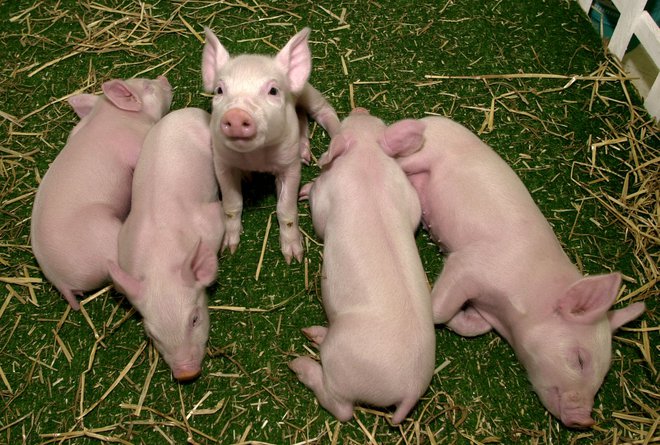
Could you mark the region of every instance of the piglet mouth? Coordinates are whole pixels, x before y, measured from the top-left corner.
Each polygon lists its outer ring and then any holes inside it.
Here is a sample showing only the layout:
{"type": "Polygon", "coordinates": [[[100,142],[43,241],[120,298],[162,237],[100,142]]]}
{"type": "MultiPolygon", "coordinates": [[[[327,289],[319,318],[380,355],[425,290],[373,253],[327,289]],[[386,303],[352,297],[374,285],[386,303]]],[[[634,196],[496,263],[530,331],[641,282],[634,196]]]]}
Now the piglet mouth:
{"type": "Polygon", "coordinates": [[[560,393],[556,387],[552,389],[556,394],[556,401],[558,416],[564,425],[570,428],[588,428],[596,423],[591,416],[592,407],[592,403],[585,403],[584,398],[577,393],[572,392],[560,393]]]}
{"type": "Polygon", "coordinates": [[[590,410],[577,410],[572,412],[562,412],[561,416],[561,420],[564,425],[570,428],[587,428],[593,426],[595,422],[590,414],[590,410]]]}
{"type": "Polygon", "coordinates": [[[172,373],[174,378],[180,382],[189,382],[194,380],[198,378],[201,374],[201,367],[192,365],[184,365],[180,366],[172,367],[172,373]]]}

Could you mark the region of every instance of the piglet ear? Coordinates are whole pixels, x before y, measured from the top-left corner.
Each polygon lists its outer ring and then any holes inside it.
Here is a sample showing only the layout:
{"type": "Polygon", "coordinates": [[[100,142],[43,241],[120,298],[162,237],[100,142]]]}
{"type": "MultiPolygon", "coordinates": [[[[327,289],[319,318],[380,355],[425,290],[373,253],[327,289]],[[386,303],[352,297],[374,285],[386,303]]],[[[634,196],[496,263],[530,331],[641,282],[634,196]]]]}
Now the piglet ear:
{"type": "Polygon", "coordinates": [[[425,123],[418,120],[406,119],[397,122],[387,127],[379,142],[386,154],[393,157],[407,156],[417,151],[422,148],[424,141],[424,132],[426,127],[425,123]]]}
{"type": "Polygon", "coordinates": [[[322,154],[318,161],[318,165],[322,168],[330,164],[335,158],[339,156],[343,153],[348,149],[350,144],[350,140],[345,136],[341,134],[337,134],[331,141],[328,150],[322,154]]]}
{"type": "Polygon", "coordinates": [[[129,86],[125,81],[118,79],[114,79],[103,83],[102,89],[106,97],[117,107],[123,110],[136,112],[142,110],[142,103],[139,96],[139,93],[129,86]]]}
{"type": "Polygon", "coordinates": [[[68,99],[68,102],[73,109],[76,114],[81,118],[83,118],[90,113],[99,98],[100,97],[92,94],[79,94],[73,96],[68,99]]]}
{"type": "Polygon", "coordinates": [[[213,92],[215,85],[215,80],[216,72],[224,66],[230,58],[230,55],[210,28],[204,27],[205,31],[206,41],[203,49],[202,60],[202,75],[203,85],[205,92],[209,93],[213,92]]]}
{"type": "Polygon", "coordinates": [[[276,62],[287,75],[291,91],[295,93],[299,93],[303,90],[311,72],[311,52],[308,45],[308,37],[311,30],[306,27],[291,38],[284,48],[282,48],[275,58],[276,62]]]}
{"type": "Polygon", "coordinates": [[[203,286],[208,286],[215,280],[217,272],[217,254],[205,245],[200,239],[195,246],[184,262],[182,269],[182,278],[187,285],[192,286],[199,284],[203,286]]]}
{"type": "Polygon", "coordinates": [[[624,308],[608,312],[608,316],[610,324],[611,330],[613,332],[623,325],[635,319],[644,313],[646,308],[644,303],[640,302],[630,305],[624,308]]]}
{"type": "Polygon", "coordinates": [[[118,264],[113,261],[109,261],[108,266],[109,272],[116,288],[130,299],[133,304],[140,298],[142,291],[142,285],[141,281],[135,278],[121,268],[118,264]]]}
{"type": "Polygon", "coordinates": [[[558,310],[561,315],[568,320],[586,324],[593,323],[606,316],[608,310],[615,302],[621,282],[621,275],[617,273],[608,274],[582,278],[571,286],[566,292],[564,296],[558,302],[558,310]]]}

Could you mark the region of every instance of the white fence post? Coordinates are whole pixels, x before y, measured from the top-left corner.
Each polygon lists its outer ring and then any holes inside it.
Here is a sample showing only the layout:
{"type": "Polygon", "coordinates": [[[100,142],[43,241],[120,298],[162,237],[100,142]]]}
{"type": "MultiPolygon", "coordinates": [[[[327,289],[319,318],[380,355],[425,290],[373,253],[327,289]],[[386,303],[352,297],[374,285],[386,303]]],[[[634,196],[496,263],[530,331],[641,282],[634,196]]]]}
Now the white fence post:
{"type": "MultiPolygon", "coordinates": [[[[612,0],[620,15],[609,43],[608,50],[621,60],[625,54],[627,48],[634,34],[657,68],[660,67],[660,30],[650,14],[644,10],[647,0],[612,0]]],[[[660,117],[660,74],[655,79],[644,103],[647,110],[658,121],[660,117]]],[[[580,6],[588,15],[592,4],[593,0],[578,0],[580,6]]]]}
{"type": "Polygon", "coordinates": [[[614,4],[619,11],[620,15],[608,46],[609,51],[621,60],[625,54],[626,50],[635,30],[636,23],[644,10],[647,0],[613,0],[614,4]]]}
{"type": "Polygon", "coordinates": [[[584,12],[588,15],[592,2],[592,0],[578,0],[579,3],[584,12]]]}

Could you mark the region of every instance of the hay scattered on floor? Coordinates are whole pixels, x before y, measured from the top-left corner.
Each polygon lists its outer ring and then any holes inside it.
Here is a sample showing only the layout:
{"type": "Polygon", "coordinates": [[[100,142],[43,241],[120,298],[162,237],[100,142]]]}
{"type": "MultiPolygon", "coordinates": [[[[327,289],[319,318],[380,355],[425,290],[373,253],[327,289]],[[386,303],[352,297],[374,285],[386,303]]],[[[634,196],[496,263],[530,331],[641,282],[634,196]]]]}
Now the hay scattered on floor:
{"type": "MultiPolygon", "coordinates": [[[[0,436],[18,443],[20,437],[29,437],[28,443],[139,443],[140,432],[151,431],[164,443],[234,443],[263,443],[250,438],[270,436],[274,443],[379,444],[509,443],[514,438],[525,443],[562,443],[559,428],[550,418],[532,425],[512,424],[509,438],[499,435],[501,419],[476,396],[471,402],[459,402],[439,384],[433,384],[409,419],[397,428],[389,426],[390,412],[362,407],[356,410],[353,422],[343,424],[323,416],[311,395],[284,368],[292,350],[276,350],[276,359],[265,351],[253,351],[265,361],[246,364],[236,358],[237,337],[211,341],[208,359],[217,364],[197,396],[169,379],[153,346],[147,346],[134,311],[105,288],[83,300],[80,314],[73,314],[43,280],[31,256],[29,244],[29,210],[38,184],[50,161],[64,143],[73,120],[64,102],[73,94],[98,91],[105,78],[128,67],[135,76],[175,73],[182,77],[199,75],[191,70],[179,71],[193,57],[197,68],[200,55],[160,50],[159,38],[172,35],[202,43],[201,26],[216,22],[224,14],[235,20],[227,34],[237,36],[232,44],[259,42],[276,49],[271,33],[243,36],[242,28],[265,23],[271,29],[296,27],[307,19],[279,4],[184,0],[175,2],[169,14],[162,14],[157,3],[119,1],[111,7],[94,2],[78,2],[80,10],[73,10],[64,2],[38,2],[8,17],[9,23],[23,30],[23,36],[0,35],[2,39],[19,38],[22,44],[19,62],[0,67],[0,92],[19,91],[10,102],[0,104],[0,283],[6,295],[0,307],[0,393],[2,400],[0,436]],[[38,83],[67,82],[67,70],[80,70],[79,58],[91,54],[110,63],[89,61],[68,92],[55,94],[41,103],[31,102],[29,93],[38,83]],[[24,401],[31,385],[45,389],[44,399],[67,398],[65,412],[50,413],[53,404],[24,401]],[[54,40],[52,29],[64,23],[79,23],[63,40],[54,40]],[[46,416],[59,416],[48,431],[41,428],[46,416]],[[137,343],[122,343],[125,331],[139,336],[137,343]],[[75,380],[51,377],[68,372],[76,375],[75,380]],[[279,418],[253,416],[272,410],[279,418]],[[478,412],[476,424],[466,427],[473,412],[478,412]],[[219,384],[229,390],[220,397],[219,384]]],[[[571,184],[582,191],[582,201],[574,203],[578,216],[586,201],[598,203],[600,225],[615,227],[626,236],[622,243],[631,245],[636,267],[620,297],[620,302],[657,301],[660,257],[660,143],[655,123],[631,99],[630,82],[617,62],[607,58],[594,72],[583,75],[537,73],[434,75],[410,80],[422,92],[454,80],[486,86],[491,95],[486,103],[476,103],[449,90],[434,93],[449,99],[449,104],[423,110],[452,115],[466,109],[483,118],[479,130],[483,136],[497,132],[502,122],[530,121],[529,134],[547,133],[564,139],[571,130],[566,121],[543,117],[543,99],[578,88],[592,91],[587,112],[600,106],[627,107],[627,123],[618,125],[608,113],[592,115],[608,130],[593,136],[583,149],[590,155],[572,161],[571,184]],[[619,157],[621,168],[614,173],[598,161],[604,153],[619,157]],[[621,85],[614,95],[610,85],[621,85]]],[[[613,428],[572,434],[570,443],[658,443],[657,314],[649,312],[639,329],[623,328],[638,335],[617,338],[618,343],[635,346],[640,352],[638,363],[649,369],[648,383],[636,388],[616,351],[612,371],[623,401],[622,409],[611,414],[613,428]]],[[[322,25],[314,35],[315,45],[340,49],[338,76],[344,76],[346,104],[379,106],[386,103],[404,115],[412,103],[387,101],[402,84],[379,74],[365,80],[352,76],[356,66],[373,62],[377,55],[366,40],[361,51],[341,47],[340,32],[376,32],[372,25],[367,30],[353,14],[354,5],[318,7],[309,14],[322,25]]],[[[319,291],[314,275],[319,260],[305,258],[302,291],[269,303],[211,305],[212,315],[222,321],[234,315],[244,317],[235,325],[254,327],[253,317],[265,317],[279,335],[283,321],[296,315],[302,306],[317,302],[319,291]]],[[[247,276],[265,286],[278,264],[269,257],[270,218],[247,276]]],[[[450,372],[456,361],[443,358],[436,370],[437,383],[458,378],[450,372]]],[[[401,27],[414,26],[416,35],[423,36],[434,22],[411,24],[401,22],[401,27]]],[[[307,252],[320,247],[314,236],[305,232],[307,252]]],[[[187,93],[185,84],[178,92],[187,105],[198,92],[187,93]]],[[[596,416],[600,421],[610,414],[596,406],[596,416]]],[[[439,9],[437,19],[454,3],[448,1],[439,9]]],[[[450,52],[450,44],[440,41],[439,48],[450,52]]],[[[297,352],[306,348],[298,341],[297,352]]]]}

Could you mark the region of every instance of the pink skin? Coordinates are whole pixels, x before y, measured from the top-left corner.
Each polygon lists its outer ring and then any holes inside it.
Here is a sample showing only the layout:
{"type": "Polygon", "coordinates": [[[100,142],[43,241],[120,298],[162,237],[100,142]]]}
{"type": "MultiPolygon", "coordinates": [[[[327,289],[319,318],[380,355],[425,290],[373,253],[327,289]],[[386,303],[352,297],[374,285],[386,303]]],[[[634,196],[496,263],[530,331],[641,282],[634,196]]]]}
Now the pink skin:
{"type": "Polygon", "coordinates": [[[215,171],[220,187],[227,220],[222,250],[228,248],[233,253],[238,245],[242,228],[241,219],[243,204],[241,188],[241,171],[269,172],[275,175],[278,196],[277,211],[280,230],[280,247],[288,264],[295,257],[299,262],[303,256],[302,240],[298,225],[297,197],[300,179],[301,160],[308,164],[310,157],[306,112],[326,129],[331,136],[338,131],[339,121],[334,110],[320,93],[307,82],[311,69],[311,55],[307,41],[310,30],[306,28],[291,38],[282,50],[274,57],[247,54],[231,57],[211,30],[207,28],[202,64],[202,74],[205,91],[214,93],[211,123],[215,171]]]}
{"type": "Polygon", "coordinates": [[[165,77],[161,76],[154,80],[140,79],[112,80],[103,84],[104,95],[81,94],[71,97],[69,102],[81,119],[72,131],[65,146],[49,167],[36,193],[31,219],[31,242],[33,252],[45,276],[62,294],[73,309],[78,310],[80,306],[77,298],[85,292],[99,288],[110,281],[107,262],[117,260],[117,235],[130,207],[132,176],[144,138],[148,131],[169,109],[172,98],[171,87],[165,77]]]}
{"type": "Polygon", "coordinates": [[[223,213],[213,170],[209,114],[197,108],[186,108],[171,112],[156,125],[147,136],[134,176],[132,208],[119,234],[118,247],[118,263],[111,263],[110,272],[115,284],[142,315],[145,330],[178,380],[191,380],[200,374],[209,332],[209,320],[206,289],[215,279],[217,270],[217,255],[224,231],[223,213]]]}
{"type": "Polygon", "coordinates": [[[301,188],[301,198],[309,197],[315,231],[324,240],[322,285],[323,303],[328,319],[328,327],[314,326],[302,329],[309,340],[320,349],[321,365],[310,357],[299,357],[288,364],[300,380],[314,392],[321,405],[341,421],[350,421],[356,402],[384,407],[396,406],[391,420],[395,424],[402,422],[429,385],[433,372],[435,353],[435,337],[428,286],[414,239],[420,216],[419,202],[414,191],[395,162],[380,150],[377,140],[389,131],[400,131],[408,135],[398,148],[404,150],[421,145],[423,126],[415,121],[402,121],[388,127],[380,120],[356,109],[342,124],[340,132],[333,138],[329,148],[319,161],[323,169],[317,180],[301,188]]]}
{"type": "MultiPolygon", "coordinates": [[[[608,311],[616,299],[621,279],[618,273],[585,278],[566,256],[552,229],[515,173],[494,151],[463,126],[442,117],[428,117],[421,120],[426,126],[424,147],[417,152],[393,154],[417,191],[422,205],[422,222],[447,254],[444,267],[432,290],[434,320],[465,336],[481,335],[493,328],[511,344],[526,370],[536,392],[547,409],[569,427],[588,427],[594,423],[591,414],[594,398],[609,368],[612,331],[643,313],[644,303],[636,303],[620,310],[608,311]]],[[[387,152],[387,141],[382,141],[387,152]]]]}

